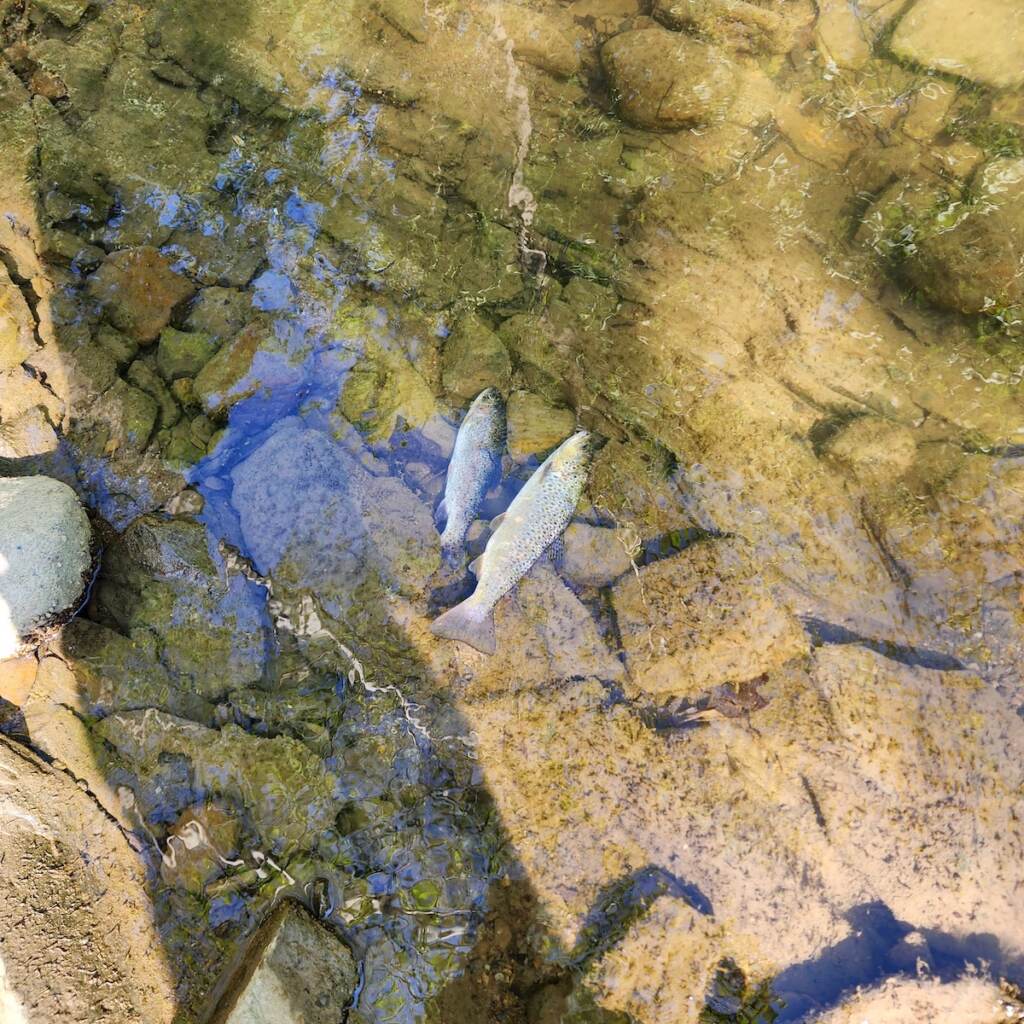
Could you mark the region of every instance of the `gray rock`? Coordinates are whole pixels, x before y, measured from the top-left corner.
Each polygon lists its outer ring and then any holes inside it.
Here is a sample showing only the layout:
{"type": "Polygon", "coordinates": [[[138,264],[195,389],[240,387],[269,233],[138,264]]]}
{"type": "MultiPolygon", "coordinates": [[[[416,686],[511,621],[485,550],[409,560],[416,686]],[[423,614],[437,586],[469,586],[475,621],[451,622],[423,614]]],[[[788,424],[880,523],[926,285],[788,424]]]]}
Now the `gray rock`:
{"type": "Polygon", "coordinates": [[[260,573],[274,573],[275,582],[287,587],[312,588],[348,604],[357,590],[357,582],[375,573],[400,590],[408,593],[420,591],[439,564],[439,539],[428,507],[396,478],[372,476],[349,451],[323,433],[305,428],[298,419],[282,421],[272,437],[232,471],[234,503],[247,547],[260,573]]]}
{"type": "Polygon", "coordinates": [[[200,291],[193,302],[186,321],[189,330],[203,332],[221,340],[238,333],[253,317],[252,299],[249,293],[226,287],[207,287],[200,291]]]}
{"type": "Polygon", "coordinates": [[[563,535],[564,551],[561,568],[565,576],[580,585],[599,587],[605,586],[629,571],[631,567],[631,561],[616,529],[597,527],[582,523],[571,523],[563,535]]]}
{"type": "Polygon", "coordinates": [[[693,125],[705,124],[720,118],[731,103],[735,92],[735,75],[730,61],[721,51],[681,34],[656,27],[626,32],[614,37],[601,49],[601,60],[610,79],[619,112],[624,119],[640,127],[662,130],[671,130],[693,125]]]}
{"type": "Polygon", "coordinates": [[[335,1024],[342,1019],[354,993],[357,979],[356,966],[349,949],[335,933],[313,919],[302,906],[286,900],[271,915],[254,936],[223,999],[214,1014],[210,1024],[335,1024]]]}
{"type": "Polygon", "coordinates": [[[91,562],[89,523],[76,495],[67,485],[46,477],[0,478],[0,609],[0,659],[12,655],[32,633],[54,622],[75,606],[83,591],[91,562]]]}

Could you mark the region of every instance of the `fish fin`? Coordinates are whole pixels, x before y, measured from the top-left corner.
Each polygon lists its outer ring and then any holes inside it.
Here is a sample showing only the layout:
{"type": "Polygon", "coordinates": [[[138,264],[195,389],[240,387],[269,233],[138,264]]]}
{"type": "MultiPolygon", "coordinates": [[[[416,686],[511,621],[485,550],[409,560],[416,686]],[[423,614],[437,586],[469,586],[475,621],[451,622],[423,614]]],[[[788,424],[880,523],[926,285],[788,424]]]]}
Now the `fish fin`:
{"type": "Polygon", "coordinates": [[[445,499],[443,497],[435,510],[434,517],[435,524],[440,527],[442,523],[446,525],[448,516],[445,499]]]}
{"type": "Polygon", "coordinates": [[[468,565],[468,569],[473,575],[479,579],[482,566],[483,556],[482,554],[472,560],[468,565]]]}
{"type": "Polygon", "coordinates": [[[490,520],[489,527],[492,533],[498,529],[507,516],[505,512],[499,514],[490,520]]]}
{"type": "Polygon", "coordinates": [[[484,654],[493,655],[496,650],[496,636],[493,610],[489,611],[482,619],[474,617],[467,606],[467,602],[463,602],[444,613],[431,624],[431,632],[437,636],[466,643],[484,654]]]}

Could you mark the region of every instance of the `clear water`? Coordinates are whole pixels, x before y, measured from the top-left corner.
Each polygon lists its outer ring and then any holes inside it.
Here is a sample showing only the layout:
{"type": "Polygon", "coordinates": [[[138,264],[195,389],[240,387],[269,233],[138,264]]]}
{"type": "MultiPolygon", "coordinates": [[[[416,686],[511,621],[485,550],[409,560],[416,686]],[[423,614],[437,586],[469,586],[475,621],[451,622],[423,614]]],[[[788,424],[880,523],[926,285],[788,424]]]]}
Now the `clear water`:
{"type": "MultiPolygon", "coordinates": [[[[991,0],[990,55],[928,3],[827,5],[718,3],[699,16],[613,0],[530,5],[341,4],[295,1],[4,4],[4,264],[32,305],[46,356],[29,358],[33,375],[65,403],[59,439],[4,464],[69,480],[102,522],[103,560],[85,617],[129,642],[88,630],[67,648],[82,678],[114,680],[87,708],[98,770],[129,791],[153,869],[152,894],[185,1021],[198,1019],[229,956],[279,898],[297,897],[341,932],[360,961],[360,986],[348,1020],[627,1020],[631,999],[592,973],[659,900],[678,900],[709,920],[735,897],[717,863],[678,866],[688,835],[663,820],[695,805],[670,778],[639,813],[620,773],[633,754],[609,739],[607,792],[624,810],[594,835],[569,811],[565,850],[536,837],[548,814],[507,779],[495,734],[519,712],[485,710],[510,694],[598,683],[589,713],[631,723],[638,747],[715,776],[739,724],[756,737],[765,705],[720,688],[756,682],[778,709],[822,650],[869,650],[928,690],[973,673],[1010,738],[982,745],[986,779],[1020,747],[1021,396],[1019,252],[1024,226],[1018,161],[1024,153],[1020,18],[991,0]],[[517,394],[504,482],[488,495],[480,520],[500,513],[550,449],[578,424],[606,438],[576,521],[605,530],[605,547],[572,570],[559,549],[540,571],[567,579],[573,598],[526,598],[498,625],[502,652],[492,665],[428,635],[428,621],[471,591],[471,578],[441,571],[432,521],[461,414],[485,382],[517,394]],[[771,618],[694,634],[724,646],[710,675],[672,645],[689,627],[651,590],[649,648],[637,642],[616,593],[648,568],[734,538],[808,639],[787,659],[771,618]],[[235,822],[210,876],[186,887],[169,864],[182,814],[207,803],[235,822]],[[483,349],[452,355],[473,322],[510,357],[491,381],[483,349]],[[171,366],[176,330],[207,336],[202,355],[171,366]],[[146,269],[109,273],[110,253],[152,247],[146,269]],[[608,56],[630,31],[659,35],[651,50],[608,56]],[[684,39],[691,85],[660,79],[684,39]],[[598,892],[585,915],[564,892],[576,866],[580,892],[598,892]],[[619,868],[599,864],[602,844],[634,843],[619,868]],[[199,723],[204,732],[142,714],[147,706],[199,723]],[[488,970],[495,997],[465,991],[488,970]],[[570,942],[560,913],[580,927],[570,942]]],[[[911,929],[929,935],[932,972],[948,980],[982,964],[1019,978],[1014,926],[992,938],[986,910],[961,934],[894,908],[866,881],[856,902],[833,897],[852,937],[811,956],[729,974],[733,946],[723,942],[719,989],[693,993],[710,1020],[792,1020],[906,968],[893,951],[911,929]]],[[[736,797],[757,847],[773,854],[771,817],[795,792],[812,794],[798,831],[827,816],[796,766],[789,796],[736,797]]],[[[922,769],[892,806],[915,807],[934,780],[922,769]]],[[[600,739],[590,755],[566,754],[566,770],[602,771],[600,739]]],[[[788,934],[794,905],[783,900],[772,928],[788,934]]],[[[747,582],[711,601],[746,601],[747,582]]],[[[840,761],[859,742],[840,729],[840,761]]]]}

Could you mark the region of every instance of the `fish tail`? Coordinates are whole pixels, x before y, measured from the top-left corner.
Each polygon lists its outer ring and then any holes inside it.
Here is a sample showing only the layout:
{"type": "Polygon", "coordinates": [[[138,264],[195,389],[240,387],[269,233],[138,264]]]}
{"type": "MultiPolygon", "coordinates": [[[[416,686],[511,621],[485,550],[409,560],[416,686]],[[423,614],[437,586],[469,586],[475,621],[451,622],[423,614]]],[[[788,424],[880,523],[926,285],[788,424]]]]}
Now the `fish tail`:
{"type": "Polygon", "coordinates": [[[493,609],[488,609],[482,614],[470,598],[441,615],[431,624],[431,632],[438,636],[466,643],[484,654],[493,655],[496,650],[496,636],[493,609]]]}

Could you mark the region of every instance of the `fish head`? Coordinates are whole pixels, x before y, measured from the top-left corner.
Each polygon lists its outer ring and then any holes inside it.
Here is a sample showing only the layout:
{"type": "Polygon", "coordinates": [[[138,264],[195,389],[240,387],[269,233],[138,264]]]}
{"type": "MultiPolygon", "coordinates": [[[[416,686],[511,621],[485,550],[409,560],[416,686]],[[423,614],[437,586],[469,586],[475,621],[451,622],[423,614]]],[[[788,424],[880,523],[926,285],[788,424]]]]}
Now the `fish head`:
{"type": "Polygon", "coordinates": [[[491,386],[483,390],[474,400],[471,406],[470,412],[477,410],[492,412],[504,409],[505,402],[501,392],[495,387],[491,386]]]}
{"type": "Polygon", "coordinates": [[[599,446],[598,437],[589,431],[581,430],[574,434],[563,443],[552,456],[552,469],[556,471],[577,471],[588,468],[599,446]]]}

